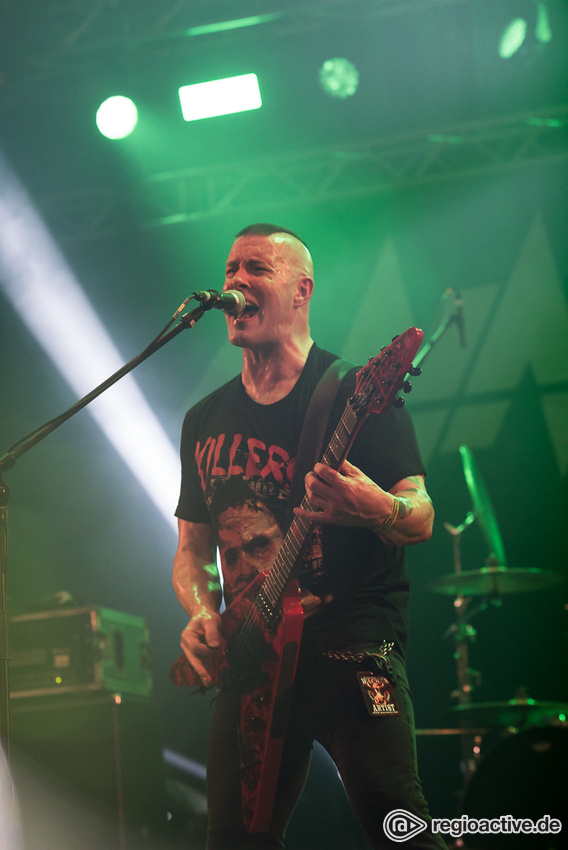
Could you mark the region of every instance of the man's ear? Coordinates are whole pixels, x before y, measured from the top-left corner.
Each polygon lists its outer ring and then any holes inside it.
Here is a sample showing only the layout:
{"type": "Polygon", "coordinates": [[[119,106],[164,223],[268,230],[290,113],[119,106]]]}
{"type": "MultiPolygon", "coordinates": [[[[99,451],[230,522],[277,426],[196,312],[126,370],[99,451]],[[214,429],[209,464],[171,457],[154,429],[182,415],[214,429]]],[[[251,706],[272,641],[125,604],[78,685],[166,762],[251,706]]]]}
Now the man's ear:
{"type": "Polygon", "coordinates": [[[314,283],[312,279],[308,277],[304,277],[299,282],[294,299],[294,307],[300,307],[308,303],[312,296],[314,287],[314,283]]]}

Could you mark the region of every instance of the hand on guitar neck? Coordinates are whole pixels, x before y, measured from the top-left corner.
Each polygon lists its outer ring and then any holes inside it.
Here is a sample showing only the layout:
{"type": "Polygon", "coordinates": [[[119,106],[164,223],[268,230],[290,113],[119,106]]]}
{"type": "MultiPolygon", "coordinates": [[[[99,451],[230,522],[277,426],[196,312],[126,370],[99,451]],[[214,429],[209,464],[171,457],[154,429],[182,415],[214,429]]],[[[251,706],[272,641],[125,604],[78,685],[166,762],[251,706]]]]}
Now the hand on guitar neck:
{"type": "Polygon", "coordinates": [[[349,526],[367,527],[376,532],[387,544],[408,546],[426,540],[431,536],[434,512],[430,498],[426,491],[423,474],[400,480],[390,491],[385,491],[348,460],[344,460],[340,468],[336,470],[322,463],[316,464],[314,470],[305,476],[306,491],[312,511],[301,507],[294,508],[294,514],[311,522],[349,526]],[[398,503],[396,507],[396,524],[390,522],[390,516],[393,509],[393,497],[398,503]]]}

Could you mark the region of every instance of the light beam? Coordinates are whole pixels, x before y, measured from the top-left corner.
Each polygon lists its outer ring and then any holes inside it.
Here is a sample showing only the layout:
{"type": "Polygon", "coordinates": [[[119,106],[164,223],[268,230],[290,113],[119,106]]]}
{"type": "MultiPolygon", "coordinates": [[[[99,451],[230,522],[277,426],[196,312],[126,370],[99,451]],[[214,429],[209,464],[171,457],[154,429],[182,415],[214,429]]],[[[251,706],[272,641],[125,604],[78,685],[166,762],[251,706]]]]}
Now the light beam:
{"type": "MultiPolygon", "coordinates": [[[[82,397],[125,364],[123,359],[18,180],[0,154],[0,284],[23,321],[37,339],[72,389],[82,397]]],[[[88,410],[168,523],[175,529],[176,521],[173,515],[179,484],[179,465],[178,454],[132,376],[128,375],[88,406],[88,410]]]]}

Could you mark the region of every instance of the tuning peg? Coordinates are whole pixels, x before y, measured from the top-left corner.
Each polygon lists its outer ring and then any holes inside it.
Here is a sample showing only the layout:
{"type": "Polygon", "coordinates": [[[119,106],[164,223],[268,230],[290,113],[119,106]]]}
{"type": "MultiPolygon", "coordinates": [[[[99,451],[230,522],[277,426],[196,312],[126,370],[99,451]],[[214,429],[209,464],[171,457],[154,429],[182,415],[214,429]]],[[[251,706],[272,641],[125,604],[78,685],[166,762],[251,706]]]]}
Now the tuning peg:
{"type": "Polygon", "coordinates": [[[401,397],[397,396],[394,401],[393,405],[395,408],[400,409],[404,407],[405,401],[405,399],[401,397]]]}
{"type": "Polygon", "coordinates": [[[402,390],[406,393],[410,393],[412,390],[412,383],[408,380],[406,380],[403,384],[402,390]]]}
{"type": "Polygon", "coordinates": [[[421,368],[418,366],[411,366],[409,370],[409,374],[414,377],[419,376],[422,372],[421,368]]]}

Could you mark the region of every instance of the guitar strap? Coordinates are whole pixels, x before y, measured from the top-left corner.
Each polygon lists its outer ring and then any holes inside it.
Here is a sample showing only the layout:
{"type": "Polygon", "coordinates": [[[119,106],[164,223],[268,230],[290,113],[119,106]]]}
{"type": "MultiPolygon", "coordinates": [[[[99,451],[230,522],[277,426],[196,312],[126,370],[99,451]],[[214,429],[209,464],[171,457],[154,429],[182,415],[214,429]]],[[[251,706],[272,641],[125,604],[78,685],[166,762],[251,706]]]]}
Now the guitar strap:
{"type": "Polygon", "coordinates": [[[314,390],[305,415],[295,460],[287,511],[286,524],[286,530],[293,520],[293,509],[300,504],[305,493],[304,478],[321,456],[324,437],[332,407],[342,382],[354,365],[345,360],[338,358],[329,366],[320,379],[314,390]]]}

